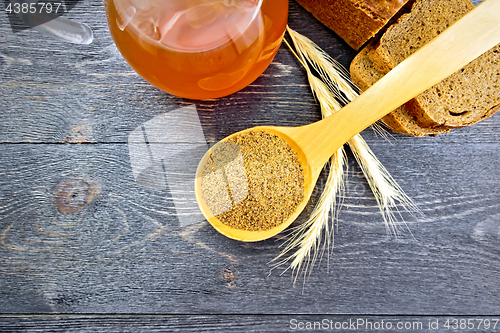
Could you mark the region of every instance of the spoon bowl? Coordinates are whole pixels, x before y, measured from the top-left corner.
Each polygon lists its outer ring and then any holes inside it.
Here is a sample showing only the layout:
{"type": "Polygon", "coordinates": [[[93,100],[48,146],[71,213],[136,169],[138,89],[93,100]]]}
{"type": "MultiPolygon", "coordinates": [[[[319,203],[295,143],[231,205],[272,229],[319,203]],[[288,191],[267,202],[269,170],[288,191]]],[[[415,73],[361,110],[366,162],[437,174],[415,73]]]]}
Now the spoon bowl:
{"type": "Polygon", "coordinates": [[[300,214],[305,207],[314,189],[315,184],[322,169],[322,166],[314,166],[310,164],[305,153],[295,140],[286,134],[288,128],[267,126],[260,126],[248,129],[232,134],[216,144],[203,156],[198,166],[195,182],[195,192],[198,204],[205,217],[216,230],[230,238],[247,242],[264,240],[273,236],[281,232],[289,226],[300,214]],[[217,150],[218,145],[221,145],[238,135],[242,135],[253,131],[262,131],[278,136],[286,142],[296,154],[304,176],[304,198],[298,205],[286,221],[270,229],[254,231],[234,228],[225,224],[214,215],[203,195],[202,187],[202,183],[206,166],[210,164],[210,158],[213,152],[217,150]]]}
{"type": "MultiPolygon", "coordinates": [[[[243,241],[259,241],[272,237],[287,228],[299,215],[305,207],[311,195],[322,168],[335,151],[355,135],[412,98],[446,78],[500,42],[500,0],[487,0],[400,64],[357,98],[336,113],[318,122],[300,127],[283,127],[263,126],[251,128],[231,135],[215,145],[205,154],[198,167],[195,183],[195,192],[200,209],[206,218],[216,230],[230,238],[243,241]],[[271,228],[253,231],[235,228],[225,224],[212,212],[203,195],[202,185],[203,177],[213,151],[232,138],[253,131],[262,131],[279,136],[294,151],[301,166],[304,178],[303,198],[295,207],[292,213],[280,224],[271,228]]],[[[227,183],[229,179],[225,175],[221,180],[227,183]]]]}

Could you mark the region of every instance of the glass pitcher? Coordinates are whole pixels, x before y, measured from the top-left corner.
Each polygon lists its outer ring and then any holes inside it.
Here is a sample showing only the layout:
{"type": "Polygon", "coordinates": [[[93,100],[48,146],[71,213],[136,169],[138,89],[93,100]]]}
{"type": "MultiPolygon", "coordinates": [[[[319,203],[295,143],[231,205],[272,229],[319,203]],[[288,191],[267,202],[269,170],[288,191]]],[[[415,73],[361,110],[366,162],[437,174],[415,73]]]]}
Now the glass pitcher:
{"type": "Polygon", "coordinates": [[[238,91],[250,84],[267,68],[280,47],[286,26],[288,15],[288,0],[104,0],[109,28],[114,41],[124,58],[139,75],[158,88],[179,97],[194,99],[210,99],[225,96],[238,91]]]}

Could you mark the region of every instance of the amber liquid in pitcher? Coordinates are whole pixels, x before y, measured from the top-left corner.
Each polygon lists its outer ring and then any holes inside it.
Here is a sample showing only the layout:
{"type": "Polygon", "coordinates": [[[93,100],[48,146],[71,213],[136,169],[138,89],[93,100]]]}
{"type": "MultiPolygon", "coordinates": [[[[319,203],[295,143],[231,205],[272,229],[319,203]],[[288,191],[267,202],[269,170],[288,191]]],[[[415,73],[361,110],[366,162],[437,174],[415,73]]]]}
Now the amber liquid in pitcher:
{"type": "Polygon", "coordinates": [[[286,26],[288,14],[288,0],[109,0],[105,3],[109,27],[115,43],[123,56],[135,71],[153,85],[167,92],[181,97],[193,99],[208,99],[222,97],[240,90],[255,80],[268,66],[278,51],[286,26]]]}

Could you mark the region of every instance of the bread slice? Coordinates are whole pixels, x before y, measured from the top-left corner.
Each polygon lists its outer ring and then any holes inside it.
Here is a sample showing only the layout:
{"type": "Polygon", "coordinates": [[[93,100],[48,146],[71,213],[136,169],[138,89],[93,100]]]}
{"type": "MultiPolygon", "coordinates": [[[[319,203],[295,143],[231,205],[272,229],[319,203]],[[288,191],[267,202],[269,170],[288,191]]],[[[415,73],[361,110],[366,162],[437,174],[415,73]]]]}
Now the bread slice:
{"type": "Polygon", "coordinates": [[[386,74],[413,53],[433,39],[475,7],[469,0],[417,0],[413,4],[410,12],[402,15],[395,24],[391,25],[381,37],[377,46],[370,56],[375,66],[381,73],[386,74]]]}
{"type": "MultiPolygon", "coordinates": [[[[449,77],[408,102],[405,106],[409,114],[415,118],[420,126],[425,128],[438,127],[462,127],[471,125],[492,115],[500,108],[500,45],[489,51],[449,77]]],[[[381,73],[385,74],[475,7],[467,0],[417,0],[413,5],[410,12],[401,16],[395,24],[388,28],[381,38],[377,46],[369,55],[376,69],[381,73]]]]}
{"type": "MultiPolygon", "coordinates": [[[[419,125],[413,117],[409,115],[404,105],[403,105],[381,119],[393,132],[416,136],[435,136],[441,133],[445,133],[450,131],[449,127],[428,128],[424,128],[419,125]]],[[[350,67],[351,77],[352,81],[362,90],[366,90],[376,82],[383,76],[374,66],[368,54],[372,51],[371,46],[366,46],[353,60],[350,67]]]]}
{"type": "Polygon", "coordinates": [[[322,23],[334,31],[355,50],[359,50],[364,44],[386,25],[389,21],[405,4],[409,0],[297,0],[297,2],[310,12],[322,23]]]}

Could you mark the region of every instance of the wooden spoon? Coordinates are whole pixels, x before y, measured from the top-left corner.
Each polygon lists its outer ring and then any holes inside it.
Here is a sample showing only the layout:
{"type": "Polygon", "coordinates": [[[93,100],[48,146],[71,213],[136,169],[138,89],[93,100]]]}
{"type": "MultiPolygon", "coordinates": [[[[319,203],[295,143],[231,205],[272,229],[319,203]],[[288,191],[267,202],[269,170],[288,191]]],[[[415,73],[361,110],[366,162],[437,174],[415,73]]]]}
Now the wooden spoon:
{"type": "Polygon", "coordinates": [[[230,238],[243,241],[257,241],[269,238],[281,232],[293,222],[304,208],[313,190],[321,170],[332,154],[352,137],[407,101],[434,85],[438,83],[490,49],[500,42],[500,0],[487,0],[454,24],[425,46],[401,63],[366,91],[338,112],[327,118],[315,123],[299,127],[281,127],[263,126],[251,128],[234,134],[228,137],[251,131],[264,131],[277,135],[286,141],[297,154],[302,165],[305,179],[304,198],[287,220],[273,228],[261,231],[249,231],[230,227],[222,222],[211,212],[202,196],[201,182],[205,165],[209,162],[210,150],[205,154],[198,167],[195,185],[195,191],[198,203],[203,214],[216,230],[230,238]]]}

